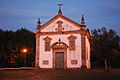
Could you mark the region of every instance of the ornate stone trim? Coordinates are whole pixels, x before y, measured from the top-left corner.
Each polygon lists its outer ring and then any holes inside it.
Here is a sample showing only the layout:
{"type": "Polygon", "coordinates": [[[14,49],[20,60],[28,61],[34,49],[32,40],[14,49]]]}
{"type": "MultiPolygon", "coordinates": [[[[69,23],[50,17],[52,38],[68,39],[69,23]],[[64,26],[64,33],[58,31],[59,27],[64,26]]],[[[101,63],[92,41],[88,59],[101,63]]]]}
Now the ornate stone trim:
{"type": "Polygon", "coordinates": [[[40,40],[40,36],[36,36],[36,53],[35,66],[35,70],[38,70],[40,68],[39,63],[39,56],[40,52],[39,49],[40,45],[39,47],[40,43],[39,44],[40,40]]]}
{"type": "Polygon", "coordinates": [[[71,60],[71,64],[75,65],[79,63],[78,62],[77,60],[71,60]]]}
{"type": "Polygon", "coordinates": [[[64,22],[60,21],[59,21],[57,22],[58,26],[58,32],[62,32],[63,28],[62,27],[62,23],[64,22]]]}
{"type": "Polygon", "coordinates": [[[45,51],[50,51],[50,43],[52,39],[53,38],[51,38],[47,36],[47,38],[46,36],[43,40],[45,41],[45,43],[44,47],[45,51]]]}
{"type": "Polygon", "coordinates": [[[81,37],[81,51],[82,59],[82,63],[81,61],[82,65],[81,68],[86,69],[87,68],[86,63],[86,41],[85,34],[82,34],[81,37]]]}
{"type": "Polygon", "coordinates": [[[80,30],[75,30],[73,31],[68,31],[56,32],[40,32],[40,35],[56,35],[63,34],[61,35],[68,34],[72,34],[70,33],[78,34],[82,34],[82,31],[80,30]]]}
{"type": "Polygon", "coordinates": [[[67,44],[66,44],[63,42],[57,43],[59,42],[56,42],[52,44],[50,48],[55,49],[67,49],[68,48],[67,44]]]}
{"type": "Polygon", "coordinates": [[[76,44],[75,39],[77,39],[77,37],[72,35],[68,37],[69,41],[69,50],[75,50],[76,49],[75,45],[76,46],[75,42],[76,44]]]}
{"type": "Polygon", "coordinates": [[[45,42],[49,42],[53,39],[51,38],[47,36],[48,37],[46,37],[42,40],[45,40],[45,42]]]}
{"type": "Polygon", "coordinates": [[[49,64],[49,60],[43,60],[43,65],[48,65],[49,64]]]}
{"type": "Polygon", "coordinates": [[[65,42],[60,42],[59,44],[63,44],[62,45],[58,45],[58,43],[58,42],[54,43],[53,43],[51,47],[53,52],[53,69],[55,69],[55,53],[58,52],[64,52],[64,69],[67,69],[67,48],[68,48],[67,44],[63,43],[65,42]]]}
{"type": "Polygon", "coordinates": [[[77,39],[77,37],[72,35],[68,37],[69,40],[73,40],[77,39]]]}
{"type": "Polygon", "coordinates": [[[77,27],[79,27],[80,29],[81,25],[70,19],[62,15],[58,15],[56,16],[43,25],[40,27],[40,30],[44,29],[46,27],[53,22],[59,18],[61,18],[71,23],[77,27]]]}

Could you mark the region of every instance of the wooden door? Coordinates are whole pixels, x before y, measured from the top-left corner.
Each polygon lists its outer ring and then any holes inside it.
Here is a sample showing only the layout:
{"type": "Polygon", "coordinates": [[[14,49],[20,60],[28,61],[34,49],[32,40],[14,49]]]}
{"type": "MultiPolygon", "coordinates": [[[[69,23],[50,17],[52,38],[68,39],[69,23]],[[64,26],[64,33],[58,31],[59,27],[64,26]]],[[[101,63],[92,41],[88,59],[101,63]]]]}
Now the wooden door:
{"type": "Polygon", "coordinates": [[[64,68],[64,52],[56,52],[55,55],[55,67],[56,69],[60,69],[64,68]]]}

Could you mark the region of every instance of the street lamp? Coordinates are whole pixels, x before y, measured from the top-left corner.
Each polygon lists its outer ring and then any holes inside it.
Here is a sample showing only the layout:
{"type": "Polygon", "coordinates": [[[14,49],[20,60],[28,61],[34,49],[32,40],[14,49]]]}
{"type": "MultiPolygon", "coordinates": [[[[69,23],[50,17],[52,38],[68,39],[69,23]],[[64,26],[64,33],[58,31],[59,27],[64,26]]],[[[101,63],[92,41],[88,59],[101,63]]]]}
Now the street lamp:
{"type": "Polygon", "coordinates": [[[24,62],[24,68],[26,65],[26,55],[28,51],[26,48],[23,48],[22,51],[25,55],[24,62]]]}

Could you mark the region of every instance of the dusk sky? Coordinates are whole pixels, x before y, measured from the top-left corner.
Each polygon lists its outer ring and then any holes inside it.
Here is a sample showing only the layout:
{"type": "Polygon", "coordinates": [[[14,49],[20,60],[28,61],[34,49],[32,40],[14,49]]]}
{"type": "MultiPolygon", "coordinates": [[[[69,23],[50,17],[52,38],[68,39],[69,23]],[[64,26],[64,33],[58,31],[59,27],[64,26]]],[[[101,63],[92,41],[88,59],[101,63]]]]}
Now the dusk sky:
{"type": "Polygon", "coordinates": [[[63,15],[78,23],[82,22],[81,21],[81,16],[83,13],[85,17],[85,21],[87,26],[90,30],[92,29],[96,29],[104,26],[105,27],[108,29],[114,29],[119,35],[120,33],[120,0],[0,0],[0,29],[9,30],[16,30],[22,28],[26,28],[32,31],[36,31],[35,30],[37,23],[37,18],[41,17],[41,25],[42,25],[46,22],[52,18],[57,15],[58,9],[57,3],[61,3],[65,5],[62,8],[63,15]]]}

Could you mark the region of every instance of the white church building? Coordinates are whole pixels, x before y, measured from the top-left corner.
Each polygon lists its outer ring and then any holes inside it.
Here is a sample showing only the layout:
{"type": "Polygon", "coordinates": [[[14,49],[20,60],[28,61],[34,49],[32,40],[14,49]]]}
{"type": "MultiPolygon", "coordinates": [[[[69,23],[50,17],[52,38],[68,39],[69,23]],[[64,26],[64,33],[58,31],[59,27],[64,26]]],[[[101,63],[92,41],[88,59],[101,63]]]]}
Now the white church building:
{"type": "Polygon", "coordinates": [[[88,29],[87,29],[84,21],[84,17],[82,14],[81,22],[80,24],[75,22],[68,18],[62,15],[62,12],[60,8],[57,15],[58,16],[56,16],[47,22],[43,25],[41,27],[40,22],[41,24],[40,19],[39,17],[37,24],[38,23],[35,34],[36,34],[36,56],[35,65],[35,69],[70,69],[81,69],[85,68],[86,69],[90,69],[90,33],[88,29]]]}

